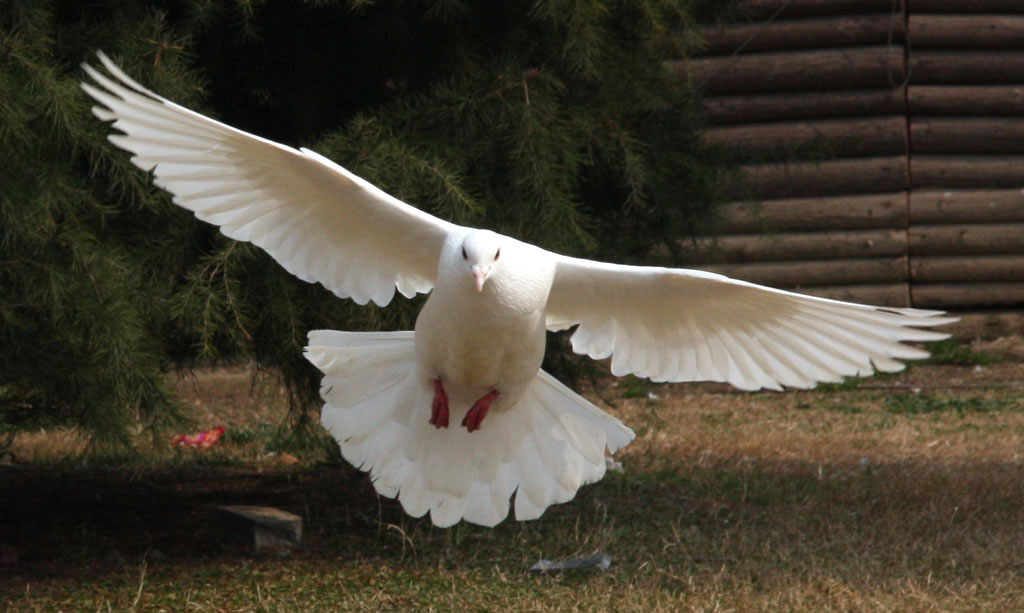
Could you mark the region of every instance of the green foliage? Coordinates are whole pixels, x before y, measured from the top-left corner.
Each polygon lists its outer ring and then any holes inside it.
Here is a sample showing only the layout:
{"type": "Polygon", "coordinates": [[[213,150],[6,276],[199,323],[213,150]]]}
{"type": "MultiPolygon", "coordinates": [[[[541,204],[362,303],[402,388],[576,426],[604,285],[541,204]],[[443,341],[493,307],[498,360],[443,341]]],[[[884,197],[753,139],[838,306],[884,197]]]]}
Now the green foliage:
{"type": "MultiPolygon", "coordinates": [[[[234,243],[178,208],[106,140],[109,128],[91,116],[78,65],[102,48],[139,81],[170,98],[270,139],[313,147],[410,203],[457,222],[486,226],[563,252],[641,262],[652,247],[669,244],[700,227],[712,208],[721,163],[696,142],[697,108],[692,92],[666,78],[651,40],[656,37],[682,55],[693,43],[687,27],[692,18],[686,0],[552,0],[529,3],[400,2],[276,1],[225,3],[185,0],[159,2],[98,0],[87,3],[8,2],[0,6],[0,333],[0,424],[7,429],[40,421],[75,423],[115,441],[138,418],[153,426],[176,416],[174,401],[161,382],[166,369],[195,360],[251,358],[283,372],[296,410],[315,405],[319,375],[300,355],[310,328],[371,329],[409,327],[421,301],[407,301],[385,310],[349,305],[318,286],[297,281],[251,245],[234,243]]],[[[692,3],[697,14],[710,15],[707,1],[692,3]]]]}

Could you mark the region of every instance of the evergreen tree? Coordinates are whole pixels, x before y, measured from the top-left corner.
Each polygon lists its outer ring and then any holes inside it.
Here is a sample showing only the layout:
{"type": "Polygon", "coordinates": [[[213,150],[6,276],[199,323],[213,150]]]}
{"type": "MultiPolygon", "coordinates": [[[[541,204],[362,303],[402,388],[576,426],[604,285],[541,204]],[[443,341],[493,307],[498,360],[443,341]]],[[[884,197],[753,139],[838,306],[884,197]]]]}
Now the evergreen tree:
{"type": "Polygon", "coordinates": [[[10,0],[0,10],[0,428],[48,420],[76,423],[113,439],[138,418],[154,424],[175,415],[173,399],[162,385],[164,371],[199,357],[250,357],[283,371],[297,408],[314,405],[319,375],[300,357],[307,331],[316,328],[363,329],[409,327],[420,301],[406,301],[388,308],[354,307],[317,286],[294,279],[256,248],[227,239],[178,208],[105,139],[109,129],[91,115],[78,64],[102,48],[142,83],[175,100],[267,138],[314,148],[407,202],[452,221],[491,228],[561,252],[640,263],[656,245],[670,246],[708,220],[721,165],[696,141],[697,113],[693,92],[666,77],[650,40],[657,36],[685,54],[691,17],[716,3],[664,0],[540,0],[530,3],[432,1],[252,1],[219,4],[202,0],[45,2],[10,0]]]}

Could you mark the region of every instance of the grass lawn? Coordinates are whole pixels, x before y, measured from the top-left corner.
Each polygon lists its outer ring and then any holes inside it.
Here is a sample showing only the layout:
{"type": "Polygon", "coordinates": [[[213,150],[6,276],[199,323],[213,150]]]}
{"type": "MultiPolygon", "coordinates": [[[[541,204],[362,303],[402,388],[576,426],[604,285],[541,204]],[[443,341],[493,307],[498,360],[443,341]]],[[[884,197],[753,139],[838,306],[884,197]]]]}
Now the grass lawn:
{"type": "Polygon", "coordinates": [[[804,392],[744,394],[719,385],[651,385],[631,378],[586,391],[636,430],[638,439],[616,457],[624,467],[533,522],[506,521],[493,530],[465,524],[443,530],[404,515],[394,501],[376,497],[364,474],[338,462],[327,446],[286,440],[273,426],[282,419],[281,397],[270,381],[252,388],[244,368],[205,371],[179,384],[202,427],[227,426],[225,438],[207,453],[163,451],[133,464],[80,455],[81,444],[71,433],[51,432],[20,436],[0,473],[0,611],[332,611],[336,610],[545,611],[1024,611],[1024,360],[1014,357],[1019,341],[1002,361],[985,360],[960,346],[942,352],[946,357],[902,373],[804,392]],[[214,504],[268,504],[296,513],[304,518],[305,545],[288,555],[258,556],[222,540],[209,511],[214,504]],[[539,575],[526,570],[540,558],[559,560],[600,554],[614,558],[610,569],[539,575]]]}

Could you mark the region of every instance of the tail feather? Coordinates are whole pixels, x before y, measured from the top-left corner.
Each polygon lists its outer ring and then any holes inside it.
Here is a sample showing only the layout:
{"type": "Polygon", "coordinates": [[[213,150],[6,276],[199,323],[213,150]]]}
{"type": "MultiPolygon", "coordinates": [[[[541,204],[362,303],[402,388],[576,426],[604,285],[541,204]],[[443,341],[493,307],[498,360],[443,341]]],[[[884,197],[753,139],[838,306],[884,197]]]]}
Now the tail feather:
{"type": "Polygon", "coordinates": [[[518,520],[536,519],[551,505],[571,500],[580,486],[604,477],[606,448],[613,452],[633,439],[632,431],[542,371],[516,405],[488,415],[481,429],[471,434],[457,425],[473,401],[455,389],[449,390],[452,427],[437,429],[428,423],[433,391],[428,379],[417,373],[413,332],[357,333],[322,330],[311,332],[306,357],[324,373],[321,392],[325,402],[321,421],[339,442],[343,457],[359,469],[369,472],[376,491],[384,496],[398,498],[406,512],[417,518],[429,512],[434,523],[445,528],[461,520],[492,527],[507,517],[513,493],[515,516],[518,520]]]}

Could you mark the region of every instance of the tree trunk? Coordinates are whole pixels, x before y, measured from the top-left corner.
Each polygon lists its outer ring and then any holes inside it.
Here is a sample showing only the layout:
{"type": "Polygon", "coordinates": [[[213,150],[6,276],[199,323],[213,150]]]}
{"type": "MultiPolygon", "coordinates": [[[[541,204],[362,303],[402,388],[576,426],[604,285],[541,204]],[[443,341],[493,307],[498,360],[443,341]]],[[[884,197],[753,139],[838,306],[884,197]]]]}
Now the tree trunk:
{"type": "Polygon", "coordinates": [[[781,51],[884,44],[903,41],[905,26],[901,15],[884,14],[850,15],[824,18],[722,25],[702,28],[699,33],[705,42],[699,51],[699,55],[724,55],[738,52],[781,51]]]}
{"type": "Polygon", "coordinates": [[[704,100],[704,119],[711,124],[741,124],[749,122],[776,121],[791,119],[804,120],[897,114],[905,114],[906,106],[903,89],[885,88],[887,89],[811,92],[796,94],[771,94],[711,97],[704,100]]]}
{"type": "Polygon", "coordinates": [[[850,157],[908,154],[908,146],[905,116],[899,116],[790,122],[776,122],[707,128],[702,135],[705,142],[746,153],[765,154],[775,152],[781,153],[800,147],[819,147],[829,156],[850,157]]]}
{"type": "Polygon", "coordinates": [[[940,307],[944,308],[1010,305],[1018,305],[1024,302],[1024,283],[965,283],[961,284],[928,284],[912,285],[910,289],[914,307],[940,307]]]}
{"type": "Polygon", "coordinates": [[[878,46],[791,52],[780,52],[670,60],[666,61],[667,68],[674,72],[680,80],[691,83],[710,94],[731,94],[878,88],[892,87],[901,84],[905,76],[905,63],[902,45],[888,46],[878,46]]]}
{"type": "Polygon", "coordinates": [[[1024,118],[949,118],[926,117],[911,119],[910,134],[913,151],[917,154],[963,154],[1024,153],[1024,118]]]}
{"type": "Polygon", "coordinates": [[[922,84],[1019,84],[1024,73],[1024,52],[1016,51],[927,51],[913,50],[910,54],[910,62],[909,69],[912,76],[911,85],[922,84]]]}
{"type": "Polygon", "coordinates": [[[893,7],[892,0],[741,0],[740,6],[751,19],[758,20],[764,20],[774,16],[782,18],[791,18],[833,15],[845,15],[857,13],[890,13],[893,7]],[[782,12],[778,13],[781,8],[782,12]]]}
{"type": "Polygon", "coordinates": [[[793,288],[804,286],[850,285],[904,282],[908,280],[908,264],[906,256],[893,257],[840,260],[822,260],[740,264],[705,266],[704,269],[734,278],[778,288],[793,288]]]}
{"type": "Polygon", "coordinates": [[[997,115],[1024,115],[1024,87],[1018,86],[991,85],[959,86],[955,85],[941,86],[914,85],[907,88],[908,111],[913,115],[975,115],[980,116],[997,115]]]}
{"type": "Polygon", "coordinates": [[[910,273],[914,283],[939,283],[952,282],[957,283],[1024,282],[1024,255],[978,256],[941,256],[913,257],[910,261],[910,273]]]}
{"type": "Polygon", "coordinates": [[[893,283],[895,284],[857,285],[801,288],[798,292],[829,299],[873,305],[895,307],[911,307],[909,286],[905,283],[893,283]]]}
{"type": "MultiPolygon", "coordinates": [[[[1024,192],[1020,189],[1004,190],[920,190],[910,192],[909,201],[910,223],[915,224],[967,224],[1024,223],[1024,192]]],[[[1022,241],[1022,253],[1024,253],[1024,241],[1022,241]]]]}
{"type": "Polygon", "coordinates": [[[729,235],[680,243],[680,247],[691,256],[691,261],[702,262],[709,264],[792,261],[799,260],[842,260],[907,255],[907,233],[902,230],[883,230],[835,232],[784,233],[766,235],[729,235]]]}
{"type": "Polygon", "coordinates": [[[1012,224],[940,225],[912,225],[908,231],[910,251],[914,256],[937,255],[945,256],[954,255],[975,255],[1024,254],[1024,224],[1012,224]]]}
{"type": "Polygon", "coordinates": [[[908,18],[908,28],[909,38],[914,49],[929,48],[950,49],[957,48],[980,49],[1024,49],[1024,15],[954,15],[910,14],[908,18]]]}
{"type": "Polygon", "coordinates": [[[727,204],[720,209],[721,215],[715,227],[719,232],[727,234],[838,230],[856,230],[886,228],[906,228],[908,221],[907,192],[894,193],[779,200],[769,200],[757,202],[739,202],[727,204]]]}
{"type": "Polygon", "coordinates": [[[1019,13],[1024,13],[1024,0],[906,0],[909,13],[1004,13],[1008,14],[1019,13]]]}
{"type": "Polygon", "coordinates": [[[907,189],[909,182],[906,156],[885,157],[787,163],[753,164],[742,166],[738,179],[725,189],[724,196],[730,200],[746,200],[807,197],[827,193],[832,195],[892,192],[907,189]]]}
{"type": "Polygon", "coordinates": [[[910,158],[912,186],[916,187],[980,188],[984,187],[995,188],[1024,186],[1024,156],[965,156],[915,155],[910,158]]]}

